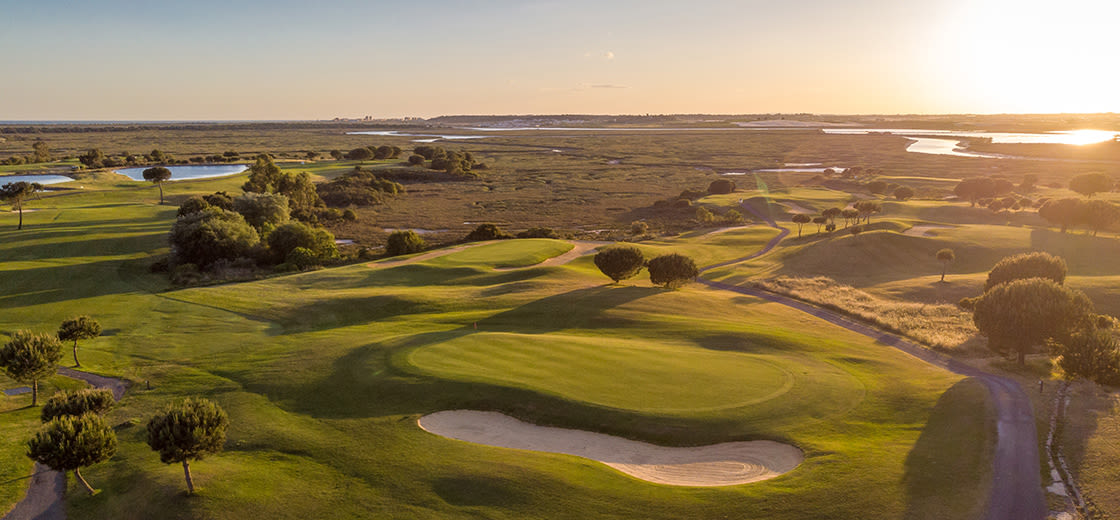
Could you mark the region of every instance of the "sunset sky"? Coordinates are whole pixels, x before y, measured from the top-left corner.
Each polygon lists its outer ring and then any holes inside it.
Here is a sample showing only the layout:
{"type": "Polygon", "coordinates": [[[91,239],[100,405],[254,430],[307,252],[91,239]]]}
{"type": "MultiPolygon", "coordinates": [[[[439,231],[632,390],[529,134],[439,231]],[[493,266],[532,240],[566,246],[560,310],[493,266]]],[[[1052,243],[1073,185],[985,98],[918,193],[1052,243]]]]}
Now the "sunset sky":
{"type": "Polygon", "coordinates": [[[325,119],[335,117],[433,116],[446,114],[609,113],[879,113],[1120,112],[1120,66],[1114,26],[1120,18],[1120,2],[1109,0],[978,0],[592,1],[295,1],[85,2],[0,0],[0,120],[53,120],[325,119]]]}

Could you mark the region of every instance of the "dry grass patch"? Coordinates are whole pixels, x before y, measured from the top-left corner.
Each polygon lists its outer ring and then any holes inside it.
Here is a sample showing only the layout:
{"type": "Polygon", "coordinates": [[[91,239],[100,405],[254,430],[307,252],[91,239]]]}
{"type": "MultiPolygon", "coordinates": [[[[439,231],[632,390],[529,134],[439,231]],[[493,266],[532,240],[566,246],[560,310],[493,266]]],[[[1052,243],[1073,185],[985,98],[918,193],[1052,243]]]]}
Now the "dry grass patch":
{"type": "Polygon", "coordinates": [[[971,313],[950,304],[931,304],[896,301],[875,296],[850,286],[841,284],[827,277],[799,278],[785,276],[767,280],[756,281],[755,285],[763,289],[788,296],[839,312],[876,325],[884,329],[901,334],[934,348],[957,352],[983,349],[983,343],[973,322],[971,313]]]}

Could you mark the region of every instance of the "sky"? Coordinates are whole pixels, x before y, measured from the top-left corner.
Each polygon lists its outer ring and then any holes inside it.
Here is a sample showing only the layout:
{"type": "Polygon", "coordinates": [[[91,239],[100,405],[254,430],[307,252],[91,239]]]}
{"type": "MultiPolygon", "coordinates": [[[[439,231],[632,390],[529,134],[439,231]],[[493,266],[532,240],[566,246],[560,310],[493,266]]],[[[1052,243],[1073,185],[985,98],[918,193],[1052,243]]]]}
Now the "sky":
{"type": "Polygon", "coordinates": [[[1109,0],[933,0],[548,1],[447,0],[298,2],[283,0],[116,1],[0,0],[0,120],[278,120],[373,116],[377,118],[461,114],[831,113],[835,114],[1120,112],[1120,69],[1114,25],[1120,18],[1120,2],[1109,0]]]}

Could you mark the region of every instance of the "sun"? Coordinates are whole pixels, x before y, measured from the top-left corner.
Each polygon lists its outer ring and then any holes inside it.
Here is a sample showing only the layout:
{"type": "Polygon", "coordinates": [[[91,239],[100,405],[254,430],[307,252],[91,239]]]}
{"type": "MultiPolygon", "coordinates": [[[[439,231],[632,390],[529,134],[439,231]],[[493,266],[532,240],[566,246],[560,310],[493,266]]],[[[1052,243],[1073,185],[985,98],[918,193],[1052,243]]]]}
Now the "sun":
{"type": "Polygon", "coordinates": [[[946,53],[940,61],[944,71],[940,87],[956,93],[979,111],[988,112],[1050,113],[1059,112],[1120,112],[1120,96],[1116,93],[1120,80],[1120,68],[1115,65],[1116,45],[1113,26],[1120,17],[1120,3],[1109,0],[1072,0],[1060,2],[1029,0],[984,0],[963,3],[944,21],[938,44],[946,53]]]}

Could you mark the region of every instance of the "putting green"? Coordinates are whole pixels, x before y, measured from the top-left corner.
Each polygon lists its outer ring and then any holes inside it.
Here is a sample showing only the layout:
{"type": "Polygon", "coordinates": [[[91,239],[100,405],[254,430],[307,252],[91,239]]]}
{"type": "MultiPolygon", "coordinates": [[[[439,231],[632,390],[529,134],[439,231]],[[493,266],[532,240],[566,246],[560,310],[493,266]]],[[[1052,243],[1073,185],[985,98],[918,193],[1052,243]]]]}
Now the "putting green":
{"type": "MultiPolygon", "coordinates": [[[[595,337],[560,334],[528,334],[479,332],[424,346],[411,352],[407,360],[420,370],[439,377],[520,387],[603,406],[657,413],[690,414],[745,407],[774,400],[800,386],[794,374],[804,374],[807,369],[795,360],[781,355],[731,352],[704,349],[694,345],[612,337],[595,337]]],[[[858,383],[833,371],[819,387],[840,398],[833,402],[843,407],[863,395],[858,383]]]]}

